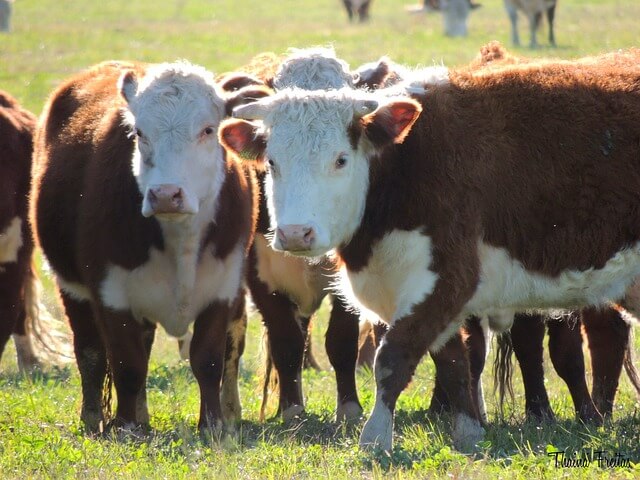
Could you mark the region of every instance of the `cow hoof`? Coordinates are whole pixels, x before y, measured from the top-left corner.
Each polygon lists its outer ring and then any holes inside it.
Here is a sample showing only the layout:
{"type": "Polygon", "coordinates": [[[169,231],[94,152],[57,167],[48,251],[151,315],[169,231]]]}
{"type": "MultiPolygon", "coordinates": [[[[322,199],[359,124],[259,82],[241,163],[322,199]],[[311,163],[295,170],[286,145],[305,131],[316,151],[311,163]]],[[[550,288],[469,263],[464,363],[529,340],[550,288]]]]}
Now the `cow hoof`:
{"type": "Polygon", "coordinates": [[[361,433],[359,442],[360,448],[367,450],[382,450],[390,452],[392,448],[393,416],[389,411],[389,415],[375,415],[375,409],[374,412],[366,423],[361,433]]]}
{"type": "Polygon", "coordinates": [[[296,421],[304,411],[304,407],[301,405],[291,405],[282,412],[282,418],[284,423],[290,423],[296,421]]]}
{"type": "Polygon", "coordinates": [[[465,452],[473,450],[478,442],[484,439],[485,431],[479,421],[472,418],[465,414],[460,413],[456,416],[454,421],[453,440],[454,446],[458,451],[465,452]]]}
{"type": "Polygon", "coordinates": [[[354,422],[359,420],[362,416],[363,410],[359,403],[354,401],[350,401],[338,405],[336,414],[336,418],[337,422],[354,422]]]}

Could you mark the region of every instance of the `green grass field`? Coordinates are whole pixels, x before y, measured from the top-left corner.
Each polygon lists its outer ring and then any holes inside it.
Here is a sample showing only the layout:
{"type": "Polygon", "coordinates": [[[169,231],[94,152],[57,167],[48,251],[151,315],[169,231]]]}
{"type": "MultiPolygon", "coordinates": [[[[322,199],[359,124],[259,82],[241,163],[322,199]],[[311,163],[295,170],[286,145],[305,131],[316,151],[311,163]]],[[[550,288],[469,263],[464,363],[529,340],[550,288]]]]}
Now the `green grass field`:
{"type": "MultiPolygon", "coordinates": [[[[506,420],[499,422],[490,371],[484,374],[490,420],[486,438],[470,456],[452,450],[450,418],[430,418],[426,413],[431,394],[434,364],[428,359],[421,364],[414,380],[398,401],[394,451],[389,455],[363,453],[356,447],[360,425],[348,427],[333,423],[335,386],[322,346],[326,313],[324,309],[317,319],[313,333],[314,347],[326,371],[305,371],[304,382],[308,414],[298,424],[286,425],[275,419],[262,423],[257,419],[261,400],[259,377],[261,326],[257,315],[251,317],[248,347],[243,362],[241,385],[244,418],[237,435],[213,442],[199,437],[196,432],[199,397],[188,364],[179,360],[175,343],[159,333],[152,357],[148,385],[153,434],[144,438],[90,438],[82,433],[79,421],[80,385],[75,364],[49,369],[34,378],[18,376],[13,346],[8,347],[0,365],[0,479],[44,478],[426,478],[436,477],[459,478],[640,478],[640,407],[626,378],[622,379],[613,422],[599,428],[576,423],[568,390],[547,364],[548,386],[558,423],[541,425],[524,422],[524,402],[519,374],[515,376],[516,398],[506,409],[506,420]],[[562,450],[580,457],[602,449],[610,456],[620,453],[637,464],[635,468],[600,469],[594,462],[587,468],[556,468],[550,450],[562,450]]],[[[484,6],[469,19],[470,36],[464,39],[443,38],[440,16],[408,15],[402,2],[374,0],[371,21],[365,25],[349,25],[339,0],[192,0],[161,2],[151,0],[95,2],[75,0],[17,0],[11,34],[0,34],[0,87],[16,96],[25,106],[38,114],[49,92],[67,75],[107,58],[161,61],[185,58],[219,73],[239,67],[261,51],[284,52],[287,48],[331,44],[353,67],[385,54],[402,63],[461,65],[471,60],[485,42],[497,39],[508,45],[509,25],[500,0],[483,0],[484,6]]],[[[561,0],[556,14],[558,49],[517,50],[518,54],[570,58],[640,45],[640,4],[635,0],[561,0]]],[[[358,385],[366,412],[372,408],[374,383],[370,372],[359,372],[358,385]]],[[[521,18],[521,40],[528,43],[526,20],[521,18]]],[[[50,279],[46,278],[50,305],[54,307],[50,279]]],[[[546,45],[546,25],[538,40],[546,45]]]]}

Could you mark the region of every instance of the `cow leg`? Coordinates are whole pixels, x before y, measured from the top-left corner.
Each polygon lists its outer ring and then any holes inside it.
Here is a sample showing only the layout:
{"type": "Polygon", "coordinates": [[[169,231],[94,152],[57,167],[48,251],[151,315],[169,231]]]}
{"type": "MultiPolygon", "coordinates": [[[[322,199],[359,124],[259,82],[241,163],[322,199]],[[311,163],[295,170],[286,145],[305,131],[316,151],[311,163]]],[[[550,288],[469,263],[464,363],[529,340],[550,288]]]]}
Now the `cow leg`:
{"type": "Polygon", "coordinates": [[[511,25],[511,38],[513,46],[520,46],[520,42],[518,33],[518,29],[517,25],[518,19],[517,9],[512,5],[507,5],[506,7],[507,13],[509,17],[511,25]]]}
{"type": "Polygon", "coordinates": [[[142,420],[137,417],[138,410],[142,404],[147,402],[141,398],[144,394],[148,365],[147,345],[149,342],[148,325],[144,325],[138,322],[129,311],[114,311],[105,306],[100,313],[107,337],[109,359],[118,401],[116,415],[112,426],[128,428],[140,426],[142,420]]]}
{"type": "Polygon", "coordinates": [[[311,323],[311,317],[304,317],[298,314],[296,314],[297,321],[302,331],[305,341],[303,360],[303,369],[313,369],[319,371],[323,370],[314,355],[314,350],[312,346],[311,331],[312,324],[311,323]]]}
{"type": "Polygon", "coordinates": [[[530,43],[529,47],[533,49],[538,47],[537,38],[537,32],[541,21],[542,15],[541,11],[536,13],[529,17],[530,35],[530,43]]]}
{"type": "Polygon", "coordinates": [[[355,370],[358,353],[359,319],[357,315],[348,311],[342,300],[337,296],[332,297],[332,308],[325,340],[325,346],[329,360],[335,372],[337,385],[337,405],[336,416],[338,421],[349,421],[357,419],[362,415],[363,410],[358,398],[355,377],[355,370]]]}
{"type": "Polygon", "coordinates": [[[553,421],[555,417],[550,405],[546,389],[544,385],[543,352],[543,342],[545,330],[545,324],[541,315],[515,314],[511,334],[513,350],[521,370],[524,386],[526,403],[525,410],[527,418],[534,418],[539,421],[553,421]]]}
{"type": "Polygon", "coordinates": [[[630,325],[624,321],[619,312],[610,307],[602,310],[591,308],[582,310],[581,315],[582,324],[587,337],[591,358],[593,381],[592,398],[599,412],[605,416],[611,416],[613,405],[622,369],[630,333],[630,325]]]}
{"type": "Polygon", "coordinates": [[[549,351],[552,362],[558,374],[565,382],[570,390],[577,416],[583,421],[601,423],[603,418],[598,412],[590,396],[585,379],[585,371],[582,347],[582,339],[580,331],[580,325],[575,313],[570,318],[562,321],[547,321],[549,336],[549,351]]]}
{"type": "MultiPolygon", "coordinates": [[[[150,417],[148,409],[146,388],[142,388],[138,395],[136,402],[136,412],[137,422],[146,427],[150,426],[150,417]]],[[[155,336],[156,325],[146,321],[143,326],[142,334],[142,338],[144,346],[145,358],[146,364],[148,364],[155,336]]]]}
{"type": "Polygon", "coordinates": [[[227,332],[224,369],[223,373],[221,393],[221,405],[223,418],[226,424],[233,425],[241,420],[241,408],[240,397],[238,387],[240,359],[244,352],[247,323],[247,318],[244,292],[239,298],[234,312],[231,317],[227,332]]]}
{"type": "MultiPolygon", "coordinates": [[[[392,446],[393,414],[397,399],[412,377],[419,362],[429,346],[436,347],[450,336],[457,323],[445,324],[438,328],[436,324],[421,320],[415,314],[397,321],[386,334],[379,348],[374,368],[376,381],[376,398],[373,412],[363,428],[360,439],[360,445],[365,448],[378,446],[389,452],[392,446]]],[[[444,386],[456,412],[462,412],[455,417],[454,444],[459,448],[464,449],[475,442],[484,434],[469,386],[469,363],[463,348],[458,350],[448,361],[452,373],[444,386]]]]}
{"type": "Polygon", "coordinates": [[[477,400],[477,406],[480,418],[484,423],[488,420],[482,385],[481,375],[484,369],[487,353],[487,343],[486,332],[481,323],[481,319],[477,317],[469,317],[463,328],[463,334],[466,338],[465,339],[466,348],[468,352],[470,371],[472,393],[477,400]]]}
{"type": "Polygon", "coordinates": [[[548,22],[549,34],[549,42],[552,47],[557,47],[554,33],[554,24],[555,12],[556,4],[554,4],[548,8],[546,12],[548,22]]]}
{"type": "Polygon", "coordinates": [[[350,0],[343,0],[343,3],[347,11],[349,21],[353,21],[354,12],[350,0]]]}
{"type": "Polygon", "coordinates": [[[365,1],[359,8],[358,13],[360,22],[365,22],[369,20],[369,13],[370,1],[365,1]]]}
{"type": "Polygon", "coordinates": [[[73,335],[74,352],[81,378],[82,398],[81,419],[86,429],[90,432],[99,432],[104,426],[104,417],[103,392],[104,384],[107,372],[107,358],[106,351],[102,336],[95,322],[93,310],[89,301],[77,300],[61,290],[61,295],[64,307],[73,335]]]}
{"type": "Polygon", "coordinates": [[[270,292],[266,284],[259,280],[255,265],[257,264],[254,251],[252,248],[247,279],[253,301],[262,315],[263,322],[267,330],[270,354],[277,372],[280,394],[278,412],[285,421],[292,419],[303,411],[304,405],[301,384],[301,375],[305,343],[306,339],[296,319],[295,313],[297,309],[287,296],[277,292],[270,292]]]}
{"type": "Polygon", "coordinates": [[[16,264],[4,264],[0,263],[0,358],[9,339],[16,330],[20,319],[21,312],[24,314],[23,302],[21,300],[20,290],[21,284],[18,277],[19,273],[16,264]]]}
{"type": "Polygon", "coordinates": [[[190,349],[190,358],[192,370],[199,384],[201,400],[200,415],[198,427],[201,431],[208,429],[217,430],[222,427],[223,420],[220,391],[221,384],[224,368],[224,364],[228,326],[232,310],[229,306],[217,303],[210,305],[202,312],[198,316],[195,322],[193,336],[190,349]]]}

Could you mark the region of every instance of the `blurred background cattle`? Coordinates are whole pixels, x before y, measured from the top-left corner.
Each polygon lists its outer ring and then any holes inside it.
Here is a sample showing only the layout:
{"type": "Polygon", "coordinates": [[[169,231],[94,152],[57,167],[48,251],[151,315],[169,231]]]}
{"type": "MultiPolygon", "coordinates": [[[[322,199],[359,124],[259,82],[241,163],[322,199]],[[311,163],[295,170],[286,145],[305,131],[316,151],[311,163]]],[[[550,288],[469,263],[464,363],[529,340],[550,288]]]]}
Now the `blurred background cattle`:
{"type": "Polygon", "coordinates": [[[540,27],[543,15],[546,15],[549,32],[548,37],[550,46],[556,47],[554,32],[554,22],[557,0],[504,0],[505,7],[507,11],[511,24],[511,40],[514,46],[520,46],[520,41],[517,24],[518,16],[518,12],[524,13],[528,21],[530,36],[529,48],[536,48],[538,45],[536,37],[537,32],[540,27]]]}
{"type": "Polygon", "coordinates": [[[12,5],[14,0],[0,0],[0,31],[4,32],[8,32],[10,29],[10,23],[12,11],[12,5]]]}

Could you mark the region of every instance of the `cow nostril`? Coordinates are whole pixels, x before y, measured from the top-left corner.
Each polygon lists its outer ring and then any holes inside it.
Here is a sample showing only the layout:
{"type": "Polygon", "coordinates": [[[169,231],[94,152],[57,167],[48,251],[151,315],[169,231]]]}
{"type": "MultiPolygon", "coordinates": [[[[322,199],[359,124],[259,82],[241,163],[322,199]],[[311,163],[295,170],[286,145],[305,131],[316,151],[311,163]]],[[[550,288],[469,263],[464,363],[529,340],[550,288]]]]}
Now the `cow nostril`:
{"type": "Polygon", "coordinates": [[[304,229],[304,233],[303,237],[304,241],[307,245],[311,245],[315,239],[315,233],[312,227],[307,227],[304,229]]]}

